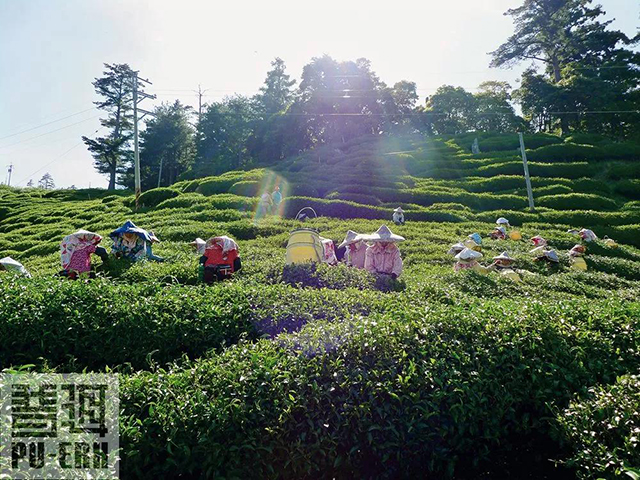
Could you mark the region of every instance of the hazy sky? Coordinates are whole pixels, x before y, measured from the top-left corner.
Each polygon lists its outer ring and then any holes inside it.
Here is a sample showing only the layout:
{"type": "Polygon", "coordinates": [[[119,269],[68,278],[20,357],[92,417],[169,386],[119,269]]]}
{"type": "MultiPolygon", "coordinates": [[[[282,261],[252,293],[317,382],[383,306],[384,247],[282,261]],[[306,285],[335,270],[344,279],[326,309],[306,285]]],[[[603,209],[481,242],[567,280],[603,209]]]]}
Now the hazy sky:
{"type": "MultiPolygon", "coordinates": [[[[489,53],[512,33],[511,19],[502,12],[521,4],[521,0],[397,0],[393,1],[325,0],[320,2],[279,0],[222,2],[209,0],[0,0],[0,181],[5,182],[8,164],[14,163],[12,184],[22,186],[50,171],[57,186],[106,187],[107,178],[94,172],[92,159],[81,140],[81,135],[92,135],[99,127],[97,110],[91,110],[96,99],[91,82],[102,73],[103,63],[127,63],[154,83],[147,91],[158,94],[158,101],[144,101],[144,108],[178,98],[186,104],[197,105],[193,91],[201,83],[209,102],[234,93],[254,94],[261,85],[274,57],[281,56],[293,78],[299,79],[303,67],[312,57],[328,54],[339,60],[371,59],[373,70],[389,85],[403,79],[416,82],[422,100],[443,83],[473,89],[484,80],[507,80],[514,86],[525,65],[511,71],[488,69],[489,53]]],[[[631,36],[635,34],[640,13],[639,0],[601,0],[609,18],[617,18],[613,25],[631,36]]]]}

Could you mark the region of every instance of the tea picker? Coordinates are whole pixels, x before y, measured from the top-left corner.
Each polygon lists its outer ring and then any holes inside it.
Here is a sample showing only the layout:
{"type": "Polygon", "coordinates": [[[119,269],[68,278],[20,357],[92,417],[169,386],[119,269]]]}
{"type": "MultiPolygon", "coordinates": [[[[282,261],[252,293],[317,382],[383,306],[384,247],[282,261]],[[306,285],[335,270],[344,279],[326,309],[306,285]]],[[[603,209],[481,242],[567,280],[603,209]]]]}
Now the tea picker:
{"type": "Polygon", "coordinates": [[[378,275],[385,275],[395,279],[401,275],[403,268],[403,264],[400,252],[397,243],[404,241],[404,237],[394,234],[386,225],[382,225],[376,232],[370,235],[363,235],[362,240],[370,244],[366,250],[365,257],[365,264],[364,268],[371,273],[378,275]]]}
{"type": "Polygon", "coordinates": [[[347,266],[363,269],[365,265],[365,261],[367,246],[363,240],[361,235],[349,229],[344,239],[338,246],[339,249],[346,247],[345,262],[347,266]]]}
{"type": "Polygon", "coordinates": [[[401,207],[397,207],[394,211],[392,218],[395,225],[404,225],[405,223],[404,211],[401,207]]]}
{"type": "Polygon", "coordinates": [[[210,238],[206,241],[198,237],[192,244],[196,249],[197,253],[201,254],[198,275],[200,281],[209,284],[231,278],[231,276],[242,268],[238,245],[233,239],[227,236],[218,236],[210,238]]]}
{"type": "Polygon", "coordinates": [[[0,271],[5,271],[12,272],[18,274],[27,278],[31,278],[31,275],[21,263],[15,260],[10,257],[5,257],[0,260],[0,271]]]}
{"type": "Polygon", "coordinates": [[[117,258],[124,258],[135,262],[146,258],[150,260],[158,261],[162,261],[163,259],[152,254],[152,244],[159,241],[155,235],[143,229],[136,226],[132,221],[128,220],[124,225],[110,233],[110,236],[113,241],[112,251],[117,258]]]}
{"type": "Polygon", "coordinates": [[[108,257],[107,251],[102,247],[98,246],[102,239],[101,235],[85,230],[80,230],[72,234],[65,236],[61,242],[60,247],[62,270],[59,275],[73,280],[77,279],[79,275],[89,273],[91,277],[91,255],[95,253],[105,262],[108,257]]]}

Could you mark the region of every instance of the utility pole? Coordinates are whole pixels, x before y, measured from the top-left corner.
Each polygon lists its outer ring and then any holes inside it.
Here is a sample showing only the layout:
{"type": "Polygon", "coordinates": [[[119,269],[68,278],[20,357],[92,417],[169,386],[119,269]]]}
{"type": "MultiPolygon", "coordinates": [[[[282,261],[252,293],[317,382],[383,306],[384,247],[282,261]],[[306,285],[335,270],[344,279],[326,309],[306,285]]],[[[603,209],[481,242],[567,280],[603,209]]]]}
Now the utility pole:
{"type": "Polygon", "coordinates": [[[13,164],[10,164],[8,168],[8,181],[7,185],[10,186],[11,184],[11,179],[13,168],[13,164]]]}
{"type": "Polygon", "coordinates": [[[524,172],[527,190],[528,195],[529,207],[530,211],[535,211],[532,189],[529,172],[526,154],[524,142],[523,137],[523,133],[519,132],[519,138],[522,158],[523,162],[524,172]]]}
{"type": "Polygon", "coordinates": [[[136,209],[139,208],[139,199],[141,192],[141,178],[140,169],[139,146],[138,117],[138,112],[139,110],[145,114],[152,114],[152,113],[138,108],[138,103],[147,98],[155,99],[156,95],[149,95],[143,92],[138,92],[138,82],[142,82],[151,85],[149,81],[138,77],[138,72],[134,72],[133,83],[134,136],[134,148],[135,190],[135,203],[136,209]],[[138,96],[143,97],[138,101],[138,96]]]}
{"type": "Polygon", "coordinates": [[[199,83],[198,87],[198,91],[193,90],[198,96],[198,121],[200,122],[202,114],[202,98],[208,89],[207,90],[203,90],[201,89],[201,85],[199,83]]]}
{"type": "Polygon", "coordinates": [[[161,157],[160,161],[158,178],[158,182],[157,187],[160,188],[161,186],[161,179],[163,163],[163,158],[161,157]]]}

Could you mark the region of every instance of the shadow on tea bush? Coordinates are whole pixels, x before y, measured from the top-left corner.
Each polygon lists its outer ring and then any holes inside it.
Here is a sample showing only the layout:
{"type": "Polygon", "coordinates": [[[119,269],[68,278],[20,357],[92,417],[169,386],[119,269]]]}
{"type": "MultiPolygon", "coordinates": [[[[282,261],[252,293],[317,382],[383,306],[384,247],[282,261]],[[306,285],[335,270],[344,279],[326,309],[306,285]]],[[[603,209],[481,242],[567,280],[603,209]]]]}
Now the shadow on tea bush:
{"type": "Polygon", "coordinates": [[[557,415],[557,435],[572,451],[570,458],[563,463],[577,469],[579,479],[604,478],[608,479],[621,478],[638,478],[640,463],[640,376],[629,375],[619,378],[614,385],[593,387],[589,389],[588,395],[576,398],[568,408],[557,415]],[[635,467],[636,476],[622,476],[630,467],[635,467]]]}
{"type": "Polygon", "coordinates": [[[276,272],[271,272],[268,277],[273,281],[278,281],[295,287],[302,288],[308,287],[315,288],[344,289],[346,288],[369,289],[374,288],[375,282],[375,278],[366,271],[359,269],[352,268],[342,265],[332,266],[322,263],[311,262],[299,264],[285,265],[280,275],[276,272]]]}

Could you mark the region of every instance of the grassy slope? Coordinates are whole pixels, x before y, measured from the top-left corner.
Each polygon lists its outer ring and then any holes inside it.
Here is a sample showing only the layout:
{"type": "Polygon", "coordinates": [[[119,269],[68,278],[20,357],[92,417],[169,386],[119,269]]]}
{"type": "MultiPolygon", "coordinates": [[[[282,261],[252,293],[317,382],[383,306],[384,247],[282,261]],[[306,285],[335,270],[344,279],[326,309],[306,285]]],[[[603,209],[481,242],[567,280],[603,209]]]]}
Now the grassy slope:
{"type": "MultiPolygon", "coordinates": [[[[123,377],[123,438],[128,476],[169,478],[189,471],[195,476],[268,476],[271,468],[288,477],[414,475],[428,471],[462,477],[524,476],[524,470],[532,478],[555,475],[546,459],[567,457],[549,414],[567,406],[570,399],[597,384],[608,384],[640,367],[637,344],[640,279],[640,250],[628,243],[613,251],[600,244],[588,246],[588,273],[569,271],[566,252],[576,241],[565,228],[595,225],[596,234],[616,233],[618,239],[637,230],[638,216],[630,199],[617,194],[616,182],[534,177],[535,188],[564,187],[561,192],[596,195],[614,202],[628,213],[548,210],[534,215],[507,206],[523,199],[522,177],[437,179],[419,174],[449,177],[503,162],[509,152],[474,157],[455,146],[469,141],[405,138],[391,144],[366,139],[347,147],[338,161],[312,169],[313,153],[286,161],[276,174],[288,179],[290,192],[311,186],[326,197],[347,186],[377,184],[380,190],[402,182],[410,216],[449,215],[453,222],[412,221],[394,230],[408,239],[401,247],[405,262],[404,291],[384,294],[375,290],[369,276],[343,268],[321,269],[313,275],[328,290],[298,289],[283,283],[284,243],[295,222],[275,217],[253,223],[254,197],[229,195],[229,190],[247,195],[273,181],[269,171],[240,172],[176,186],[180,192],[148,192],[146,202],[154,205],[135,213],[130,207],[131,198],[98,191],[50,192],[2,190],[0,201],[0,254],[19,258],[35,275],[35,280],[16,280],[0,274],[3,301],[0,330],[3,340],[2,367],[24,363],[70,371],[111,367],[134,373],[123,377]],[[58,244],[63,235],[82,227],[105,235],[127,219],[154,230],[163,241],[155,250],[169,260],[163,264],[99,265],[102,278],[88,285],[50,278],[59,268],[58,244]],[[447,246],[474,231],[488,233],[497,214],[506,210],[527,238],[540,232],[562,255],[558,271],[532,263],[526,242],[484,240],[487,258],[507,249],[519,258],[519,267],[535,272],[518,286],[495,275],[453,274],[447,246]],[[245,268],[233,281],[212,289],[196,287],[196,257],[185,242],[224,232],[238,238],[245,268]],[[167,375],[143,372],[171,360],[179,361],[167,375]],[[339,174],[349,165],[363,173],[349,177],[339,174]],[[182,452],[176,465],[169,444],[182,452]],[[399,164],[389,170],[385,162],[390,158],[399,164]],[[496,212],[493,201],[506,202],[496,212]],[[295,332],[271,337],[283,329],[295,332]],[[409,404],[421,412],[409,415],[409,404]]],[[[310,222],[325,236],[340,240],[347,228],[373,232],[390,211],[362,204],[315,201],[315,207],[326,214],[371,217],[347,220],[325,217],[310,222]]],[[[634,165],[630,160],[589,162],[603,180],[614,165],[634,165]]],[[[295,200],[288,195],[287,215],[312,200],[295,200]]],[[[391,194],[369,188],[367,196],[391,194]]]]}

